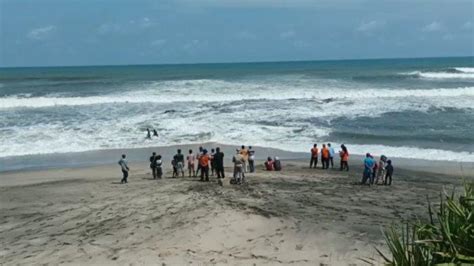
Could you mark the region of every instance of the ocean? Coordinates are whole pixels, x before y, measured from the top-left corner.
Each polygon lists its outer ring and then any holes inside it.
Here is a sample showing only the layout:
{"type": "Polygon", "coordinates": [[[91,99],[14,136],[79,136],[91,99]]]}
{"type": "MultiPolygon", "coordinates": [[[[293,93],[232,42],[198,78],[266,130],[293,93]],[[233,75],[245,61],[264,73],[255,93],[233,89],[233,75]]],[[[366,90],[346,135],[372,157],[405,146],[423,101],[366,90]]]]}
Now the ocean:
{"type": "Polygon", "coordinates": [[[332,143],[337,147],[344,142],[353,154],[371,153],[393,157],[474,162],[474,57],[453,58],[361,60],[249,63],[168,65],[0,68],[0,158],[36,154],[65,153],[106,149],[146,147],[179,144],[196,144],[204,142],[216,142],[234,145],[250,145],[270,147],[299,152],[309,151],[313,143],[332,143]],[[160,138],[146,139],[146,128],[157,129],[160,138]]]}

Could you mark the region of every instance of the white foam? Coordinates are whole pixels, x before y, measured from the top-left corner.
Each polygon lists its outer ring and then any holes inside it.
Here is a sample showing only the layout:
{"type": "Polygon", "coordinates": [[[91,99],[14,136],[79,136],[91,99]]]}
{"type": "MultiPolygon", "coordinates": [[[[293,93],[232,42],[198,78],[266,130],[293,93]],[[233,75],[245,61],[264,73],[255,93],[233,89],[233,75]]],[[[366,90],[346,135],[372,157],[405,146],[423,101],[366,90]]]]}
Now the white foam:
{"type": "Polygon", "coordinates": [[[275,100],[304,99],[323,100],[328,98],[335,99],[348,99],[355,100],[373,98],[403,98],[414,97],[435,98],[458,97],[474,97],[474,87],[463,87],[452,89],[443,88],[435,89],[396,89],[358,88],[352,89],[303,84],[296,87],[291,85],[267,83],[246,83],[209,80],[191,80],[188,81],[158,82],[142,90],[99,96],[77,97],[34,97],[28,98],[16,96],[0,98],[0,109],[11,108],[39,108],[61,106],[73,106],[107,104],[142,103],[163,103],[186,102],[225,102],[249,100],[275,100]],[[328,94],[328,91],[339,91],[341,92],[328,94]]]}
{"type": "Polygon", "coordinates": [[[466,73],[474,73],[474,68],[472,67],[456,67],[455,69],[458,71],[466,73]]]}
{"type": "MultiPolygon", "coordinates": [[[[459,70],[464,73],[460,73],[442,72],[427,72],[417,71],[405,73],[401,73],[402,75],[417,76],[422,78],[431,79],[474,79],[474,72],[471,72],[469,67],[464,69],[468,71],[465,71],[459,70]]],[[[463,68],[456,68],[457,70],[463,68]]]]}

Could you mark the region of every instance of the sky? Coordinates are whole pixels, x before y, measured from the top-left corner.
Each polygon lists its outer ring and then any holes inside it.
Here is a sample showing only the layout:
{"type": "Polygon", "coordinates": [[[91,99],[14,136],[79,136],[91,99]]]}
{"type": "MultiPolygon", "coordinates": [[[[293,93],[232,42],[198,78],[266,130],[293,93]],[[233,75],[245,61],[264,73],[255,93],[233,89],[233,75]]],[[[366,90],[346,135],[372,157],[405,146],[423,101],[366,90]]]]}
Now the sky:
{"type": "Polygon", "coordinates": [[[189,63],[309,60],[462,56],[474,56],[474,0],[350,0],[177,0],[0,0],[0,67],[23,66],[106,65],[189,63]]]}

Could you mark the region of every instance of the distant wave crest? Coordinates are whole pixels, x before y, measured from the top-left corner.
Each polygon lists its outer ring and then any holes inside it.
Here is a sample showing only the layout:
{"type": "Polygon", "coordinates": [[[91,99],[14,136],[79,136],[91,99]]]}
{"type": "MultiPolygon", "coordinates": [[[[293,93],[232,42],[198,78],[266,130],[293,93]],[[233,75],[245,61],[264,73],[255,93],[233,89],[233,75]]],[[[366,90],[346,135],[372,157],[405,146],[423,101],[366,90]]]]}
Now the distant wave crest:
{"type": "MultiPolygon", "coordinates": [[[[189,80],[187,81],[177,81],[159,82],[143,90],[98,96],[76,97],[60,97],[56,96],[30,97],[23,95],[8,96],[0,98],[0,109],[15,108],[42,108],[60,106],[74,106],[108,104],[141,103],[163,103],[186,102],[229,102],[247,100],[280,100],[305,99],[324,102],[336,100],[350,100],[374,98],[393,98],[424,97],[428,98],[439,97],[474,97],[474,87],[427,89],[398,89],[400,90],[370,88],[366,89],[342,89],[340,93],[328,95],[327,88],[321,88],[302,87],[294,88],[290,85],[246,84],[234,82],[207,80],[189,80]]],[[[328,88],[333,90],[338,88],[328,88]]]]}

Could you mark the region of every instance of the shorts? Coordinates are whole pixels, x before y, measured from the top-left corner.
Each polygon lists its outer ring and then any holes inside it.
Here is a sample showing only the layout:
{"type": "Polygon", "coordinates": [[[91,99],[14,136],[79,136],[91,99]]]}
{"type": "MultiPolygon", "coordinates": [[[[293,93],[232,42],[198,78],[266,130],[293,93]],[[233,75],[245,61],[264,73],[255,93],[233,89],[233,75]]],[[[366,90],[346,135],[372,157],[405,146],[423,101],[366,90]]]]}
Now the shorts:
{"type": "Polygon", "coordinates": [[[184,167],[182,162],[178,162],[176,165],[176,168],[178,172],[182,172],[184,167]]]}

